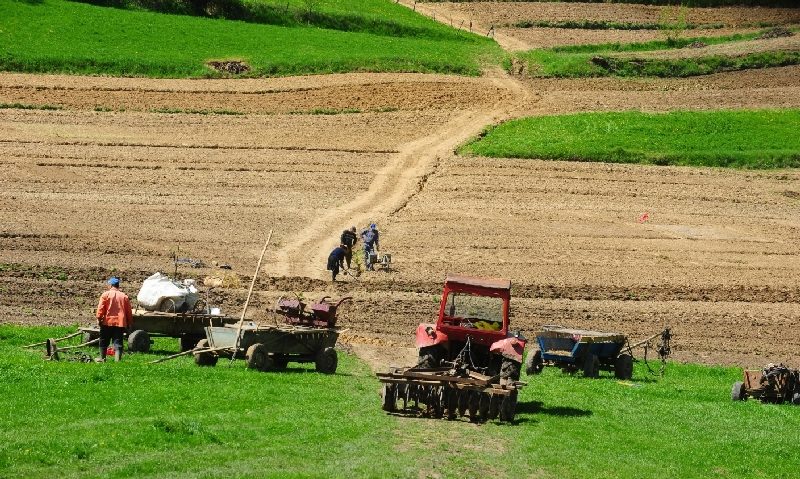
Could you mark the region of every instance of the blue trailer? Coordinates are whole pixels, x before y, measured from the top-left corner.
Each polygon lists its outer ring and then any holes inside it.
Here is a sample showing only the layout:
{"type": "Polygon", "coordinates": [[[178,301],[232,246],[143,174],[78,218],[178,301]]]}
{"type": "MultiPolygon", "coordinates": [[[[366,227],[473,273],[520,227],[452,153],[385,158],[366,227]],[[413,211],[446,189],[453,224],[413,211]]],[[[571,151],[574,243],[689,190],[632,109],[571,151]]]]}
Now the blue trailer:
{"type": "Polygon", "coordinates": [[[624,334],[565,328],[558,326],[544,326],[536,335],[538,350],[529,354],[525,365],[527,374],[539,374],[546,365],[557,366],[566,371],[573,372],[581,370],[586,377],[598,377],[600,369],[613,371],[618,379],[631,379],[633,367],[633,359],[630,348],[625,345],[629,342],[624,334]]]}

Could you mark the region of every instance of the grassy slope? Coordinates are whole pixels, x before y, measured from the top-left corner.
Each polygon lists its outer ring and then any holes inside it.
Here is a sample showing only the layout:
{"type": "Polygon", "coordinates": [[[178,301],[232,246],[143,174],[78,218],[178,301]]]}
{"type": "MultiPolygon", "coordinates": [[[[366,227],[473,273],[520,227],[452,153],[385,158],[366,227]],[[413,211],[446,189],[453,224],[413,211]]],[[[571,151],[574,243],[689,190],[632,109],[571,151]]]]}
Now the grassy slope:
{"type": "MultiPolygon", "coordinates": [[[[245,59],[253,68],[252,75],[280,75],[353,71],[419,71],[478,74],[482,61],[496,61],[500,54],[499,47],[491,41],[464,33],[448,40],[419,37],[389,37],[364,33],[354,33],[303,27],[286,27],[107,8],[58,0],[44,0],[40,3],[29,3],[13,0],[0,0],[3,10],[0,20],[0,70],[36,72],[55,72],[167,77],[206,76],[211,72],[204,64],[209,59],[245,59]]],[[[426,27],[428,20],[422,19],[419,24],[426,27]]]]}
{"type": "MultiPolygon", "coordinates": [[[[284,373],[260,373],[246,370],[241,363],[198,369],[187,357],[158,365],[144,364],[154,355],[129,355],[121,365],[42,362],[39,351],[23,351],[18,346],[64,332],[65,328],[25,328],[0,325],[0,395],[5,399],[0,413],[0,477],[8,477],[288,477],[464,477],[621,478],[702,477],[790,477],[800,466],[800,407],[753,403],[731,403],[729,387],[742,373],[736,369],[670,364],[665,377],[656,381],[639,363],[632,383],[619,383],[606,374],[599,381],[567,376],[552,368],[531,379],[520,397],[518,422],[514,425],[492,423],[478,426],[462,421],[395,418],[380,412],[376,380],[361,362],[342,354],[338,375],[324,376],[300,368],[284,373]]],[[[175,348],[174,340],[158,340],[156,348],[175,348]]]]}
{"type": "Polygon", "coordinates": [[[460,152],[493,157],[533,158],[582,161],[595,161],[751,168],[800,167],[800,138],[797,134],[797,127],[800,123],[800,110],[764,110],[758,111],[675,112],[664,114],[651,114],[636,112],[582,114],[525,118],[507,122],[489,130],[485,136],[462,147],[460,152]]]}
{"type": "Polygon", "coordinates": [[[800,62],[800,56],[795,52],[768,52],[750,55],[725,63],[726,57],[713,56],[690,59],[661,60],[619,59],[612,57],[615,52],[639,52],[680,48],[697,41],[710,45],[755,39],[761,32],[714,37],[697,37],[627,44],[614,43],[610,44],[572,46],[533,50],[516,54],[519,58],[527,63],[529,75],[541,77],[594,77],[614,75],[623,76],[658,76],[665,77],[688,76],[712,73],[721,68],[734,69],[756,68],[786,64],[795,64],[800,62]],[[594,57],[603,57],[612,65],[604,67],[590,60],[594,57]]]}

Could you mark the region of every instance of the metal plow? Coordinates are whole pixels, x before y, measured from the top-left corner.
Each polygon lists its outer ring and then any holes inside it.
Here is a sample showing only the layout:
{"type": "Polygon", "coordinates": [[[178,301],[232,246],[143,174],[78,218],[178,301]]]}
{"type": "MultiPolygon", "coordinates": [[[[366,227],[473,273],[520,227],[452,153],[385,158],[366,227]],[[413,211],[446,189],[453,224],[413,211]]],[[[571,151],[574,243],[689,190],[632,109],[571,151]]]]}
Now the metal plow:
{"type": "Polygon", "coordinates": [[[471,422],[481,422],[497,419],[506,422],[513,422],[516,412],[518,391],[527,384],[523,382],[503,379],[498,376],[490,377],[453,364],[453,367],[425,368],[391,368],[388,373],[376,373],[382,385],[382,409],[388,412],[452,420],[458,417],[468,417],[471,422]]]}

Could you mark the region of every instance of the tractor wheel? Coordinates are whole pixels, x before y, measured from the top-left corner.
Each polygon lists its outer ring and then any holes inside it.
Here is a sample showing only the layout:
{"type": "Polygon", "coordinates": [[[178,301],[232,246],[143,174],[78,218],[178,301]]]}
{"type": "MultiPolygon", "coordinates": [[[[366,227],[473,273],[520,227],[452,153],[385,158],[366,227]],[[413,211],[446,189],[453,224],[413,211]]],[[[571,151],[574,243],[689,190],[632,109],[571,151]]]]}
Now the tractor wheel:
{"type": "Polygon", "coordinates": [[[516,381],[520,380],[521,368],[521,363],[505,358],[504,357],[501,364],[500,375],[500,379],[506,379],[516,381]]]}
{"type": "Polygon", "coordinates": [[[283,354],[274,354],[272,356],[273,364],[275,369],[281,369],[279,370],[285,369],[288,365],[289,359],[287,355],[283,354]]]}
{"type": "Polygon", "coordinates": [[[541,350],[536,350],[533,354],[529,354],[527,358],[525,364],[525,370],[527,375],[531,375],[540,374],[544,367],[544,365],[541,350]]]}
{"type": "Polygon", "coordinates": [[[513,391],[508,395],[503,398],[500,404],[499,413],[499,417],[501,421],[508,422],[513,422],[516,413],[517,401],[517,391],[513,391]]]}
{"type": "Polygon", "coordinates": [[[249,369],[255,369],[261,371],[267,371],[272,369],[273,363],[272,358],[268,355],[266,346],[260,343],[255,343],[248,348],[246,352],[246,364],[249,369]]]}
{"type": "Polygon", "coordinates": [[[478,415],[481,421],[485,421],[488,420],[489,413],[491,400],[491,395],[488,393],[481,393],[479,399],[478,415]]]}
{"type": "Polygon", "coordinates": [[[741,381],[738,381],[733,384],[731,391],[731,399],[734,401],[741,401],[746,399],[746,394],[745,390],[744,385],[741,381]]]}
{"type": "MultiPolygon", "coordinates": [[[[218,361],[218,356],[208,352],[205,353],[194,354],[195,363],[199,366],[215,366],[218,361]]],[[[197,343],[196,348],[199,349],[203,349],[208,348],[209,344],[208,339],[202,339],[197,343]]]]}
{"type": "Polygon", "coordinates": [[[633,368],[633,359],[631,355],[627,354],[621,354],[616,358],[614,371],[616,378],[624,380],[628,380],[632,378],[633,368]]]}
{"type": "Polygon", "coordinates": [[[317,353],[315,361],[315,367],[317,371],[326,374],[334,374],[337,368],[338,362],[338,358],[335,349],[331,347],[327,347],[317,353]]]}
{"type": "Polygon", "coordinates": [[[396,385],[388,383],[383,383],[381,392],[382,402],[382,409],[388,412],[392,412],[396,411],[397,394],[397,390],[396,385]]]}
{"type": "Polygon", "coordinates": [[[149,335],[147,331],[141,330],[136,330],[128,335],[128,352],[148,352],[150,349],[150,340],[149,335]]]}
{"type": "Polygon", "coordinates": [[[589,352],[584,360],[583,371],[585,377],[595,378],[599,377],[599,369],[600,365],[598,356],[589,352]]]}
{"type": "Polygon", "coordinates": [[[438,367],[442,358],[441,349],[436,344],[435,346],[423,347],[419,349],[418,363],[417,367],[425,369],[438,367]]]}
{"type": "Polygon", "coordinates": [[[194,349],[197,343],[197,337],[187,336],[180,336],[179,341],[180,353],[194,349]]]}

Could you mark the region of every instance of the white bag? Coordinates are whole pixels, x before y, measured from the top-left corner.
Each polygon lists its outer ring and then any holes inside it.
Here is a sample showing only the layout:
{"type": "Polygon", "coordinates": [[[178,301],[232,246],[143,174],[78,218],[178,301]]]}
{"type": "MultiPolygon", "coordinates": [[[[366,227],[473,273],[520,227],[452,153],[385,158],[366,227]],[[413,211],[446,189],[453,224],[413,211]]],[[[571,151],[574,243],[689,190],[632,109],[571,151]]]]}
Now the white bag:
{"type": "Polygon", "coordinates": [[[172,312],[187,311],[192,309],[198,301],[199,297],[198,291],[191,282],[187,285],[173,280],[167,276],[157,272],[145,280],[137,296],[139,306],[149,311],[159,311],[172,312]]]}

